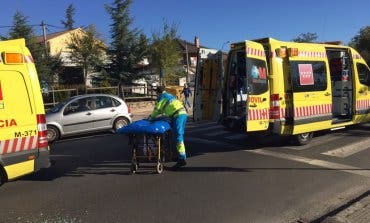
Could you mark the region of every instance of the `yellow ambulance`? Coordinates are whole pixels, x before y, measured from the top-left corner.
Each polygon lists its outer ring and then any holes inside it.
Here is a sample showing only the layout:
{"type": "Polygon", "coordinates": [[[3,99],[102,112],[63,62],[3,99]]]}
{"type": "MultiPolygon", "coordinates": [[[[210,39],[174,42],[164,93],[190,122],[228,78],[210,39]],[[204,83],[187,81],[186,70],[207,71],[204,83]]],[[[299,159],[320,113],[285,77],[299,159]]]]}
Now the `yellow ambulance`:
{"type": "Polygon", "coordinates": [[[370,121],[370,74],[369,67],[357,51],[350,47],[339,45],[335,43],[307,43],[285,42],[269,38],[265,38],[232,44],[228,57],[228,62],[224,77],[223,101],[222,106],[223,115],[222,120],[225,127],[238,128],[245,132],[267,131],[274,134],[292,136],[295,142],[300,145],[307,144],[311,139],[315,131],[342,128],[346,126],[370,121]]]}
{"type": "Polygon", "coordinates": [[[32,57],[28,49],[26,48],[24,39],[19,39],[15,40],[0,41],[0,183],[31,173],[42,168],[50,167],[49,156],[49,150],[47,136],[47,131],[43,101],[38,77],[32,57]]]}

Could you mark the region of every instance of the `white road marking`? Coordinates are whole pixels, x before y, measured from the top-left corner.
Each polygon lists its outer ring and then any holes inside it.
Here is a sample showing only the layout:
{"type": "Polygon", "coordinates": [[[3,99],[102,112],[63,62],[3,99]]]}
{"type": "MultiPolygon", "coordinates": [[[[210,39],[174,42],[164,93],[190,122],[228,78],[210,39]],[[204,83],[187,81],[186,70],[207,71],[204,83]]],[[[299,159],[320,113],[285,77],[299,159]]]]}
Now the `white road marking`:
{"type": "Polygon", "coordinates": [[[261,149],[258,149],[254,150],[244,150],[247,152],[263,155],[270,156],[278,158],[290,160],[298,162],[304,163],[315,166],[331,169],[362,176],[370,178],[370,170],[363,169],[352,166],[330,162],[322,160],[306,158],[307,157],[302,157],[294,155],[275,152],[261,149]]]}
{"type": "Polygon", "coordinates": [[[278,148],[285,149],[286,149],[298,151],[309,149],[310,149],[313,147],[323,145],[332,142],[336,141],[341,138],[344,138],[341,136],[329,136],[331,137],[325,136],[318,136],[318,137],[313,139],[312,142],[306,145],[298,146],[290,146],[280,147],[278,148]]]}
{"type": "Polygon", "coordinates": [[[204,139],[200,138],[192,137],[186,137],[185,140],[185,144],[188,140],[188,142],[200,143],[210,145],[214,144],[212,145],[225,146],[235,146],[235,144],[213,140],[204,139]]]}
{"type": "Polygon", "coordinates": [[[213,130],[220,129],[224,127],[221,125],[215,125],[217,126],[204,127],[204,128],[202,127],[194,129],[189,129],[188,131],[193,133],[194,132],[208,131],[213,130]]]}
{"type": "Polygon", "coordinates": [[[344,158],[350,156],[354,154],[370,148],[370,139],[366,139],[366,140],[361,141],[348,145],[335,149],[322,153],[321,154],[337,157],[344,158]]]}

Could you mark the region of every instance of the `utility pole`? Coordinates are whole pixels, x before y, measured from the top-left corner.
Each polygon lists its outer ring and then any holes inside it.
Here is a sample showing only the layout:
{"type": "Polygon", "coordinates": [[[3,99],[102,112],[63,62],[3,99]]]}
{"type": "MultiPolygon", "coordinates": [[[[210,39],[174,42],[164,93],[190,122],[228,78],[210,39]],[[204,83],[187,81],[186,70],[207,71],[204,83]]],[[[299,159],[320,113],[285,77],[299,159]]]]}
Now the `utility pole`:
{"type": "Polygon", "coordinates": [[[45,58],[48,54],[48,49],[46,39],[46,22],[45,24],[44,19],[41,24],[42,28],[43,36],[44,45],[45,49],[45,58]]]}
{"type": "Polygon", "coordinates": [[[186,58],[187,73],[186,78],[186,83],[190,82],[189,81],[189,60],[188,51],[187,42],[185,41],[186,58]]]}

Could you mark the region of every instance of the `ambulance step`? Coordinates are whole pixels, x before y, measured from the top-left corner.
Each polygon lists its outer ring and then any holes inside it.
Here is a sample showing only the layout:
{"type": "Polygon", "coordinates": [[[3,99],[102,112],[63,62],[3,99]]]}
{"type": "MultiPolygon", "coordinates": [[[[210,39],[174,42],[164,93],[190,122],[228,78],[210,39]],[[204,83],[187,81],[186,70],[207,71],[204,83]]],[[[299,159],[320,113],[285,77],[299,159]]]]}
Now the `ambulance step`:
{"type": "Polygon", "coordinates": [[[329,130],[333,131],[340,130],[341,129],[345,129],[345,126],[340,126],[342,127],[336,127],[329,130]]]}

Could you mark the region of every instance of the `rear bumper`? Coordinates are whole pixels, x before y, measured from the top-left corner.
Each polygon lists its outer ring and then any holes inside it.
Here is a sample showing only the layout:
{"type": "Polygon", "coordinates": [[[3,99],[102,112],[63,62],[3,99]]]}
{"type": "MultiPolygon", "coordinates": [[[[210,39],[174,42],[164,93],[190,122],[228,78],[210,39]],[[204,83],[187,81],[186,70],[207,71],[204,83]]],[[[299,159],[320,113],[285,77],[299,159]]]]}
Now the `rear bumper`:
{"type": "Polygon", "coordinates": [[[49,147],[44,147],[46,148],[40,148],[39,151],[39,155],[37,159],[35,159],[35,171],[39,170],[43,168],[47,168],[51,166],[49,156],[50,154],[49,147]]]}

